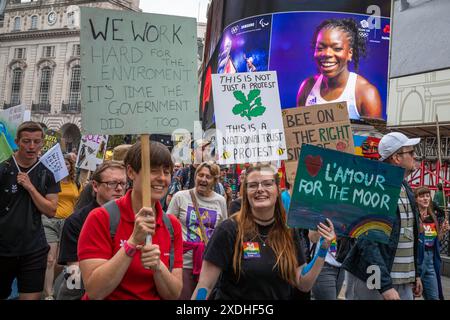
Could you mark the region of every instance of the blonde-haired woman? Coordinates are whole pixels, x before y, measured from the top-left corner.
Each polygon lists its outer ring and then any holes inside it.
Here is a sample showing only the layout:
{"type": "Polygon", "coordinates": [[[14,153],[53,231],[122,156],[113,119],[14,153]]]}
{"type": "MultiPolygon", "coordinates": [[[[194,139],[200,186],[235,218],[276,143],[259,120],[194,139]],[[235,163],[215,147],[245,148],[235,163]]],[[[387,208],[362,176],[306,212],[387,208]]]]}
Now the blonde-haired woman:
{"type": "Polygon", "coordinates": [[[214,187],[218,181],[220,174],[220,167],[212,162],[203,162],[196,168],[195,177],[195,186],[193,189],[180,191],[174,194],[166,213],[175,215],[181,223],[183,236],[183,288],[179,300],[185,300],[190,299],[197,283],[198,276],[201,270],[204,247],[218,225],[227,218],[227,208],[225,198],[214,191],[214,187]]]}
{"type": "Polygon", "coordinates": [[[323,238],[319,245],[321,249],[311,263],[307,265],[301,238],[299,234],[286,226],[286,214],[281,201],[278,174],[273,166],[263,165],[247,168],[243,189],[242,209],[236,214],[221,224],[215,231],[206,249],[199,282],[192,298],[197,299],[204,299],[208,297],[212,290],[216,285],[215,299],[280,299],[285,300],[294,298],[296,289],[306,292],[311,289],[323,265],[325,256],[330,243],[335,236],[333,224],[328,219],[328,226],[322,223],[318,224],[318,231],[323,238]]]}
{"type": "Polygon", "coordinates": [[[70,155],[66,154],[64,159],[69,175],[60,181],[61,191],[58,195],[58,203],[55,217],[51,218],[42,215],[42,221],[47,241],[50,247],[50,248],[47,258],[47,266],[44,287],[44,294],[45,300],[54,300],[54,292],[53,287],[55,276],[55,269],[57,257],[58,257],[59,245],[65,219],[69,217],[74,211],[75,204],[80,196],[80,187],[76,181],[75,163],[70,155]]]}

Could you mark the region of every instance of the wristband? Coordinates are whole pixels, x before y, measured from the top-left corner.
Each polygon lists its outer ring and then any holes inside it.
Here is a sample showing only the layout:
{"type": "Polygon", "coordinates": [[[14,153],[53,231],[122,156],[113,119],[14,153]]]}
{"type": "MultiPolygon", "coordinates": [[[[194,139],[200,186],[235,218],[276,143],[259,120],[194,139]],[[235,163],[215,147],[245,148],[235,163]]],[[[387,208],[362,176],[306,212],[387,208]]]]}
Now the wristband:
{"type": "MultiPolygon", "coordinates": [[[[311,270],[320,254],[321,250],[322,250],[321,246],[324,240],[324,238],[320,237],[319,241],[317,245],[318,245],[320,249],[318,250],[309,264],[308,264],[302,269],[301,276],[304,276],[311,270]]],[[[328,250],[326,249],[322,249],[326,251],[324,256],[320,256],[323,258],[325,257],[328,250]]]]}
{"type": "Polygon", "coordinates": [[[319,256],[317,257],[324,258],[325,258],[328,252],[328,250],[329,249],[320,247],[317,254],[319,256]]]}
{"type": "Polygon", "coordinates": [[[197,294],[195,300],[206,300],[207,293],[207,289],[205,288],[199,288],[197,292],[197,294]]]}
{"type": "Polygon", "coordinates": [[[123,245],[123,247],[127,256],[132,257],[136,254],[137,250],[136,251],[136,246],[129,243],[127,242],[129,241],[125,241],[123,245]]]}

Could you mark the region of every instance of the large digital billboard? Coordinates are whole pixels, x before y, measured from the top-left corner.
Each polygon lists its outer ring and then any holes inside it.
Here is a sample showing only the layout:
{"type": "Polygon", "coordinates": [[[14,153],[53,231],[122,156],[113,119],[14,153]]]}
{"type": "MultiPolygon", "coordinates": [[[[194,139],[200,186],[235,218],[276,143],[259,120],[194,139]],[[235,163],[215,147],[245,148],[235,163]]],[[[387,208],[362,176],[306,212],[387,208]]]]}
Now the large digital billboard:
{"type": "Polygon", "coordinates": [[[309,1],[271,1],[271,5],[267,5],[268,1],[263,1],[260,6],[251,1],[241,8],[237,3],[233,14],[228,5],[225,9],[225,25],[220,39],[205,71],[202,92],[202,108],[206,117],[211,117],[211,110],[205,110],[206,102],[212,104],[212,98],[208,92],[208,73],[226,73],[264,71],[276,71],[279,81],[280,97],[282,108],[288,108],[333,102],[347,101],[350,118],[355,122],[367,118],[386,119],[390,32],[390,14],[391,0],[383,1],[339,1],[339,6],[337,2],[309,1]],[[234,13],[242,10],[241,15],[234,13]],[[240,17],[236,22],[231,20],[240,17]]]}

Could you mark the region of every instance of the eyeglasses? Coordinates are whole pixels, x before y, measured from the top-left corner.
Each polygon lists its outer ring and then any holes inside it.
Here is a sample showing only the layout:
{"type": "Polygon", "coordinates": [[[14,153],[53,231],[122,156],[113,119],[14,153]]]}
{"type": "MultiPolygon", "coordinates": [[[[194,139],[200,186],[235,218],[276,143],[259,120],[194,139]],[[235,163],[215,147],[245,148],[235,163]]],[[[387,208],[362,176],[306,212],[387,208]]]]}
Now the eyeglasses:
{"type": "Polygon", "coordinates": [[[261,184],[262,189],[267,190],[268,190],[274,187],[275,183],[275,180],[273,179],[269,179],[259,182],[247,182],[247,187],[248,191],[253,192],[257,190],[261,184]]]}
{"type": "Polygon", "coordinates": [[[414,157],[415,153],[415,150],[414,149],[412,150],[401,152],[396,153],[398,154],[410,154],[411,157],[414,157]]]}
{"type": "Polygon", "coordinates": [[[107,181],[99,181],[100,184],[106,184],[109,189],[117,189],[119,185],[123,188],[125,188],[127,184],[127,182],[108,181],[107,181]]]}

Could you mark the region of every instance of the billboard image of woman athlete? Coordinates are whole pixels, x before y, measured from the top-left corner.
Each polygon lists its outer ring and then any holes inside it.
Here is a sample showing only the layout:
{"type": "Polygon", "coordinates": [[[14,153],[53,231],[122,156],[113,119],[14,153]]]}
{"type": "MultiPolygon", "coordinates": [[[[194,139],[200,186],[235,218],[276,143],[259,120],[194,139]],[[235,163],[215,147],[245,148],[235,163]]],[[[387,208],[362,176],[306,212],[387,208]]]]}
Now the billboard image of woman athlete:
{"type": "Polygon", "coordinates": [[[208,63],[217,67],[211,70],[211,73],[227,73],[265,71],[277,71],[282,108],[287,108],[342,101],[347,101],[350,120],[357,121],[369,118],[386,120],[386,113],[390,32],[390,1],[347,1],[336,3],[318,1],[304,1],[301,5],[297,2],[261,1],[265,3],[271,2],[272,6],[254,5],[254,15],[250,16],[253,1],[250,0],[242,14],[248,16],[235,21],[229,21],[240,16],[228,9],[228,1],[225,9],[225,23],[230,22],[224,29],[216,48],[217,64],[208,63]]]}

